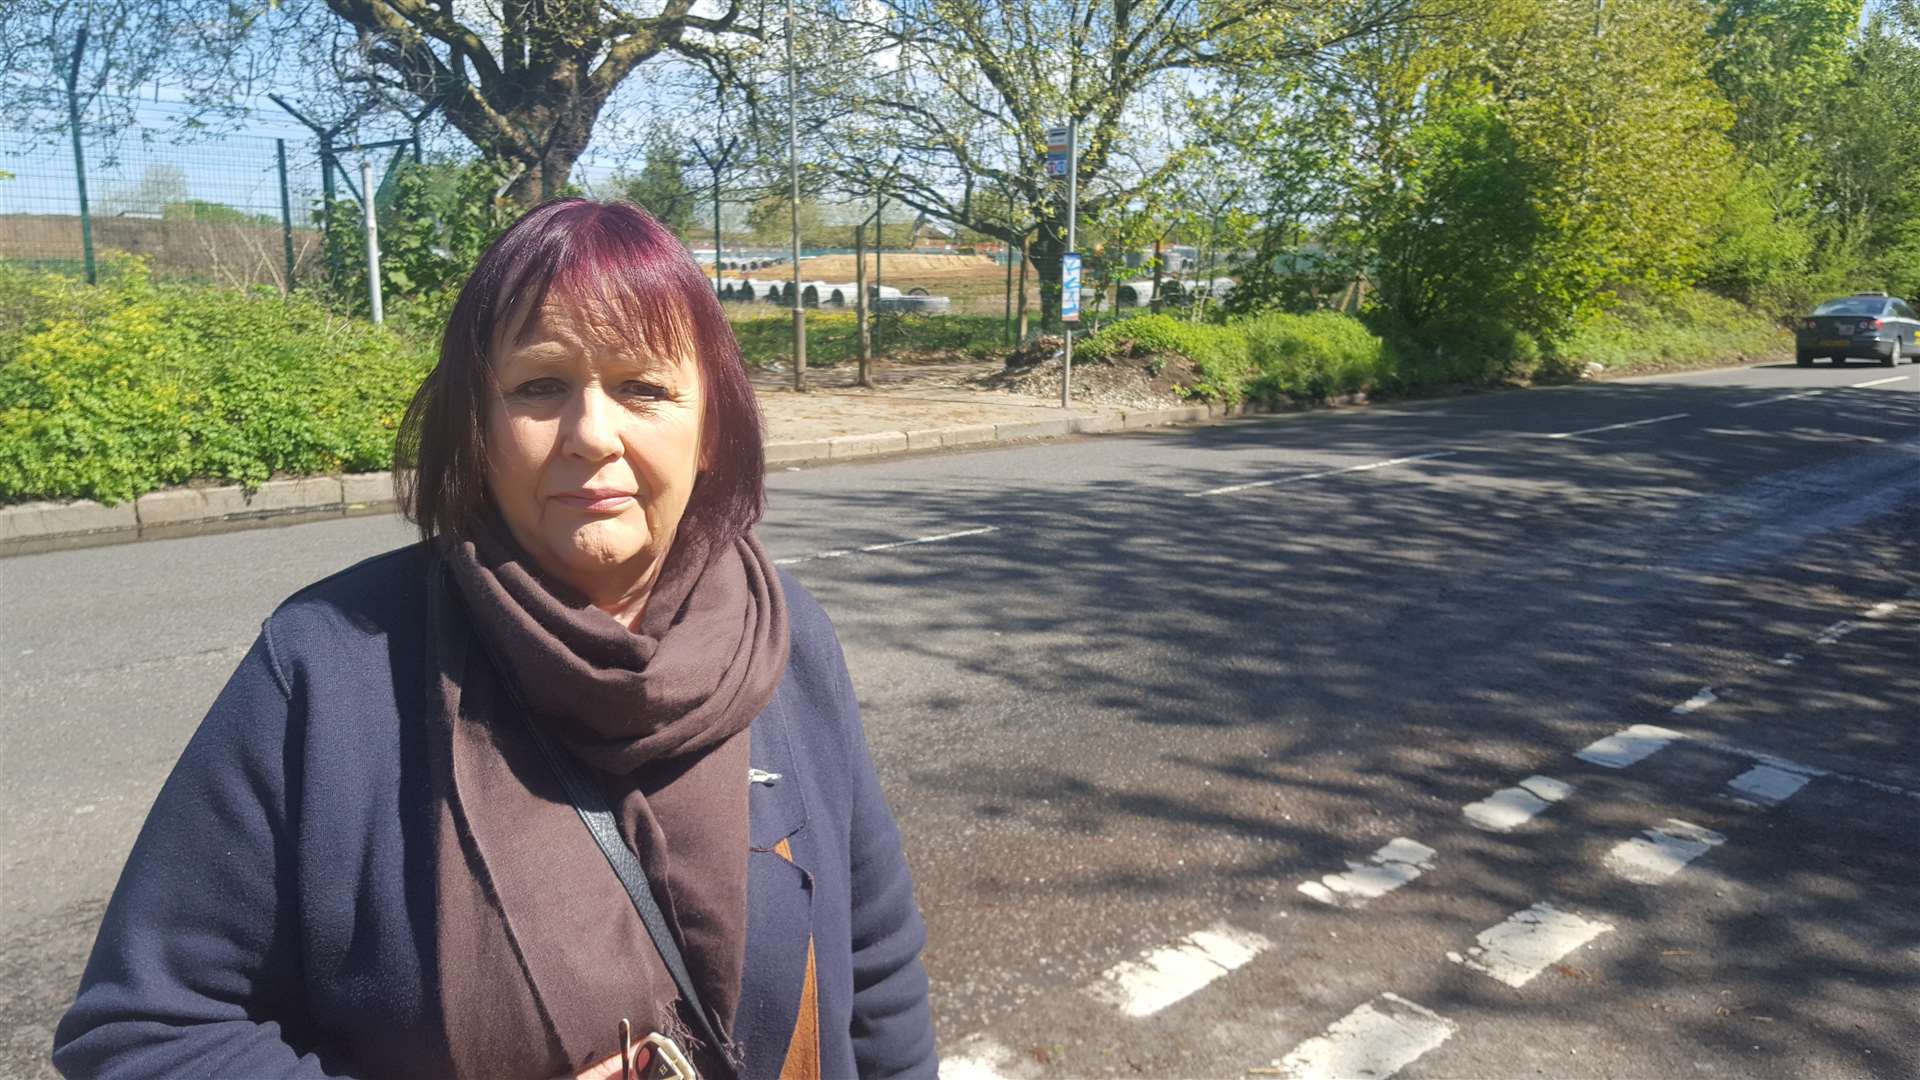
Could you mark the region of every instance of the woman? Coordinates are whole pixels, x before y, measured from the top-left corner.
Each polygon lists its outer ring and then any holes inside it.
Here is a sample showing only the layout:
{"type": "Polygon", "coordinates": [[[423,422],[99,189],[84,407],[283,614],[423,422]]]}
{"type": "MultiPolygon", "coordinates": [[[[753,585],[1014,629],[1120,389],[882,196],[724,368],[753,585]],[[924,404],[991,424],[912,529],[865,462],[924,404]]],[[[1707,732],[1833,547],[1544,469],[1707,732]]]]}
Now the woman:
{"type": "Polygon", "coordinates": [[[679,1049],[703,1078],[933,1074],[935,1063],[919,917],[897,831],[877,784],[836,636],[814,599],[775,569],[750,530],[763,506],[761,428],[736,344],[705,277],[661,225],[633,206],[564,199],[538,207],[489,247],[456,302],[439,357],[403,424],[401,447],[416,469],[401,495],[424,543],[374,558],[301,591],[275,612],[184,753],[145,824],[105,917],[77,999],[56,1032],[55,1063],[68,1075],[471,1077],[618,1076],[623,1020],[657,1069],[679,1049]],[[602,801],[618,833],[603,849],[578,804],[602,801]],[[659,943],[638,911],[652,897],[671,940],[659,943]],[[614,865],[636,855],[641,868],[625,886],[614,865]],[[684,955],[685,995],[663,956],[684,955]]]}

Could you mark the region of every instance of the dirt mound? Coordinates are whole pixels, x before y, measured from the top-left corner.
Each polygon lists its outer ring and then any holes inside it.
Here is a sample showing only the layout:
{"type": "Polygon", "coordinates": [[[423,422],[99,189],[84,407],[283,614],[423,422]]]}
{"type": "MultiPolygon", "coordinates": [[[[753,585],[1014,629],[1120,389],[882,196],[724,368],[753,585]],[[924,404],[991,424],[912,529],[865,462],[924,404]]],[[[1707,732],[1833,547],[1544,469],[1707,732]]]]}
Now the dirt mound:
{"type": "MultiPolygon", "coordinates": [[[[1095,362],[1075,361],[1072,380],[1072,396],[1075,401],[1135,408],[1165,408],[1189,403],[1180,391],[1200,378],[1190,361],[1178,356],[1123,356],[1095,362]]],[[[980,385],[1015,393],[1045,397],[1058,395],[1064,356],[1063,338],[1042,335],[1009,355],[1004,370],[982,377],[980,385]]]]}

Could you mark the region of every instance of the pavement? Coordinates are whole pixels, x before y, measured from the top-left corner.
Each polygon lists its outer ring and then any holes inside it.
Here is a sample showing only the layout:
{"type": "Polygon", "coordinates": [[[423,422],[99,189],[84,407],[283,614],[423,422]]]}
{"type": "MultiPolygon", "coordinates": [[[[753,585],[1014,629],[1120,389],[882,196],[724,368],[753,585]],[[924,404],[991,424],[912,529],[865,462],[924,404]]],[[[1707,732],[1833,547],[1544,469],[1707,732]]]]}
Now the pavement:
{"type": "MultiPolygon", "coordinates": [[[[968,446],[1200,422],[1267,411],[1261,407],[1167,402],[1121,406],[1075,398],[1072,408],[1061,408],[1058,399],[984,388],[976,380],[1001,366],[995,361],[965,360],[873,364],[868,385],[859,385],[856,364],[810,370],[804,391],[792,389],[790,369],[755,369],[753,379],[765,430],[767,462],[772,466],[822,463],[883,454],[919,453],[968,446]]],[[[272,480],[251,490],[238,485],[197,484],[152,492],[116,506],[88,500],[28,503],[0,508],[0,557],[289,524],[391,511],[394,507],[393,480],[387,472],[272,480]]]]}
{"type": "MultiPolygon", "coordinates": [[[[1905,1077],[1920,1075],[1920,836],[1913,828],[1920,774],[1920,382],[1915,369],[1786,365],[807,465],[774,470],[763,539],[835,618],[925,911],[944,1076],[1905,1077]]],[[[312,579],[410,539],[403,521],[371,516],[0,560],[7,615],[0,627],[0,814],[0,1074],[36,1077],[128,844],[177,751],[276,601],[312,579]]]]}

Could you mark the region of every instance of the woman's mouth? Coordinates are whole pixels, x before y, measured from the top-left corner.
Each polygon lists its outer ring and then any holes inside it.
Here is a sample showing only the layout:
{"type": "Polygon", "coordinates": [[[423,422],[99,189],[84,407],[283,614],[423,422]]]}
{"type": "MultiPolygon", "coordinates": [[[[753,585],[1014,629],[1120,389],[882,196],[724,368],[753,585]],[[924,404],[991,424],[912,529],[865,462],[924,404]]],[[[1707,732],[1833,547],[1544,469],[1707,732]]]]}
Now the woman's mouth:
{"type": "Polygon", "coordinates": [[[568,508],[591,514],[618,514],[629,508],[636,500],[632,493],[608,489],[590,489],[559,494],[551,497],[568,508]]]}

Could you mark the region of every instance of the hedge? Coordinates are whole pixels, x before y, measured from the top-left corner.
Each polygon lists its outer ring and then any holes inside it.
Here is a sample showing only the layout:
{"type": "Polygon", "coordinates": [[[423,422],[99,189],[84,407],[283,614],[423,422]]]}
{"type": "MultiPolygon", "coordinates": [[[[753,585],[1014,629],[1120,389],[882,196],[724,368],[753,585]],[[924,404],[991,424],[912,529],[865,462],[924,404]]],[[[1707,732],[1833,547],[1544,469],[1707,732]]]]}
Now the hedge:
{"type": "Polygon", "coordinates": [[[196,478],[255,485],[277,474],[308,475],[390,468],[396,426],[416,386],[431,367],[430,350],[381,328],[332,314],[317,302],[299,296],[153,283],[138,259],[113,255],[104,261],[99,286],[89,287],[64,276],[0,265],[0,502],[86,497],[112,503],[196,478]]]}

